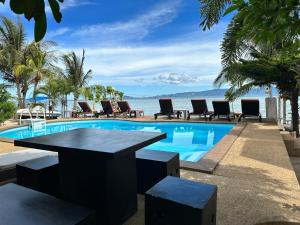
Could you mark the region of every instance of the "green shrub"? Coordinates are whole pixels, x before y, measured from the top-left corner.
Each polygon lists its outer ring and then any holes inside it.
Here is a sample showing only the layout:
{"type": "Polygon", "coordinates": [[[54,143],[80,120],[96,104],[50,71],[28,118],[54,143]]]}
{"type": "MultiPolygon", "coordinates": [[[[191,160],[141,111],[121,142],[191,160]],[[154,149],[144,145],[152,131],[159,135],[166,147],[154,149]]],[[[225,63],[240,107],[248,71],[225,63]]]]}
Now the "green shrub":
{"type": "Polygon", "coordinates": [[[14,102],[11,101],[11,96],[9,92],[7,91],[5,86],[4,85],[0,85],[0,125],[5,121],[9,119],[14,115],[16,110],[16,106],[14,102]]]}

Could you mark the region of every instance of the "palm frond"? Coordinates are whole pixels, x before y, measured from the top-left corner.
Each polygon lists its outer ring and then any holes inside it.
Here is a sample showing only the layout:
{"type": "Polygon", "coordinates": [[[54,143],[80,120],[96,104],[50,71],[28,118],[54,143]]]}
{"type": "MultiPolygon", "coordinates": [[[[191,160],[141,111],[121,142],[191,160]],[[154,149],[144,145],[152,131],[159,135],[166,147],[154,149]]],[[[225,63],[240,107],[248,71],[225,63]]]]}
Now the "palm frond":
{"type": "Polygon", "coordinates": [[[203,27],[204,30],[209,29],[213,26],[213,25],[218,23],[220,19],[223,15],[226,9],[232,2],[232,0],[199,0],[200,6],[201,21],[200,26],[203,27]]]}
{"type": "Polygon", "coordinates": [[[251,42],[244,37],[239,34],[242,30],[243,24],[242,19],[237,16],[233,18],[228,26],[223,39],[221,46],[221,50],[222,54],[221,58],[222,62],[222,65],[228,65],[235,62],[240,58],[243,56],[247,55],[247,54],[252,48],[251,42]]]}

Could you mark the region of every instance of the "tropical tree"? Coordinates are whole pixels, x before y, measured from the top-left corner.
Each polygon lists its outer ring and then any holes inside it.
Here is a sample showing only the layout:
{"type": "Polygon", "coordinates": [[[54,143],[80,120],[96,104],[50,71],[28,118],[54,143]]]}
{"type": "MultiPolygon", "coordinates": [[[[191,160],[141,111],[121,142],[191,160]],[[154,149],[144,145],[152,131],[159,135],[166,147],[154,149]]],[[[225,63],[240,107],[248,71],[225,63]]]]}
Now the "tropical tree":
{"type": "Polygon", "coordinates": [[[100,85],[94,85],[93,84],[92,89],[94,93],[94,100],[95,102],[99,102],[104,99],[105,99],[106,93],[106,88],[104,86],[100,85]]]}
{"type": "Polygon", "coordinates": [[[5,85],[1,84],[0,87],[0,125],[5,121],[10,118],[15,114],[16,107],[14,102],[12,101],[11,100],[11,96],[7,90],[6,89],[5,85]]]}
{"type": "Polygon", "coordinates": [[[60,94],[60,86],[56,77],[52,76],[54,77],[52,77],[48,79],[47,80],[43,86],[37,88],[36,93],[37,94],[42,94],[47,96],[48,98],[48,105],[49,111],[51,110],[53,115],[53,111],[56,106],[57,105],[60,94]]]}
{"type": "Polygon", "coordinates": [[[226,91],[225,95],[225,99],[231,103],[232,112],[234,112],[234,106],[233,104],[237,97],[238,96],[234,93],[232,89],[230,89],[226,91]]]}
{"type": "Polygon", "coordinates": [[[88,82],[91,77],[92,71],[91,69],[86,72],[84,72],[84,67],[83,69],[85,58],[85,52],[83,49],[83,52],[82,57],[77,56],[75,52],[72,52],[63,56],[63,61],[65,65],[65,75],[70,85],[72,92],[74,96],[74,100],[73,111],[77,113],[78,107],[78,101],[82,88],[86,86],[88,82]]]}
{"type": "Polygon", "coordinates": [[[64,118],[66,116],[66,112],[68,108],[68,96],[71,92],[72,91],[68,81],[64,75],[63,74],[59,74],[56,79],[59,87],[58,86],[59,98],[62,108],[62,114],[64,118]]]}
{"type": "Polygon", "coordinates": [[[283,39],[297,39],[299,35],[299,0],[254,0],[250,1],[246,0],[199,0],[200,5],[201,25],[204,30],[209,29],[220,21],[220,19],[230,13],[235,13],[234,18],[238,15],[244,18],[240,22],[242,26],[241,27],[242,32],[246,32],[247,36],[258,42],[264,41],[262,42],[276,43],[278,39],[274,37],[280,37],[283,39]]]}
{"type": "Polygon", "coordinates": [[[239,62],[233,63],[223,68],[220,74],[215,81],[215,84],[220,85],[226,82],[230,82],[231,86],[228,92],[235,97],[241,96],[249,91],[252,87],[259,86],[276,85],[280,92],[280,94],[285,96],[291,101],[292,115],[293,119],[292,121],[294,130],[298,138],[299,134],[299,123],[298,106],[299,84],[297,80],[298,73],[293,69],[299,62],[300,56],[290,57],[271,57],[268,55],[254,50],[250,53],[251,57],[249,60],[241,59],[239,62]]]}
{"type": "Polygon", "coordinates": [[[53,71],[52,67],[53,68],[51,63],[54,59],[53,51],[49,51],[48,49],[55,44],[52,42],[46,41],[48,42],[37,42],[39,43],[33,42],[31,43],[28,48],[29,49],[28,53],[29,55],[27,64],[28,72],[32,74],[32,79],[31,81],[33,85],[33,98],[35,102],[36,92],[37,88],[39,84],[43,79],[52,75],[53,71]]]}
{"type": "Polygon", "coordinates": [[[238,95],[249,90],[254,86],[258,86],[274,84],[279,88],[280,92],[286,92],[285,85],[290,82],[288,95],[291,97],[293,128],[299,137],[298,93],[299,91],[297,80],[297,71],[292,68],[297,68],[299,52],[299,4],[298,0],[283,0],[279,1],[259,0],[248,1],[244,0],[200,0],[200,10],[202,18],[201,26],[205,29],[209,29],[220,20],[223,16],[234,11],[236,11],[227,29],[221,46],[223,70],[215,82],[219,84],[225,81],[231,83],[233,92],[238,95]],[[268,74],[262,71],[269,71],[275,72],[268,74]],[[244,71],[247,67],[247,72],[244,71]]]}
{"type": "Polygon", "coordinates": [[[84,87],[81,89],[81,93],[87,102],[87,100],[88,100],[92,101],[94,98],[93,90],[92,87],[84,87]]]}
{"type": "Polygon", "coordinates": [[[115,93],[115,88],[111,86],[107,86],[106,89],[106,93],[109,94],[109,98],[112,99],[115,93]]]}
{"type": "Polygon", "coordinates": [[[115,91],[115,93],[116,97],[120,100],[123,100],[124,98],[124,92],[119,91],[115,91]]]}
{"type": "Polygon", "coordinates": [[[24,51],[26,47],[25,38],[25,34],[23,26],[19,20],[16,24],[11,20],[5,17],[1,17],[0,34],[0,69],[2,73],[2,78],[9,83],[15,85],[17,90],[18,107],[24,107],[24,103],[22,100],[21,86],[24,81],[22,81],[23,77],[22,78],[23,73],[17,73],[19,74],[13,73],[17,70],[15,67],[24,63],[24,51]]]}

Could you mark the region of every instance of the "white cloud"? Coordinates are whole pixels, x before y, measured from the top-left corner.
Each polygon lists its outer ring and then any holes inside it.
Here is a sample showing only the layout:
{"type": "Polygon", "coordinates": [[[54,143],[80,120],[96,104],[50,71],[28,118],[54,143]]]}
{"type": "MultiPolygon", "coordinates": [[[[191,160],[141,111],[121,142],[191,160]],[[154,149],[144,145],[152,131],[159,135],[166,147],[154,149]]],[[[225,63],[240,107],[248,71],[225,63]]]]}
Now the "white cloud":
{"type": "MultiPolygon", "coordinates": [[[[62,3],[59,3],[61,10],[66,10],[72,8],[78,7],[86,5],[95,4],[91,1],[87,0],[66,0],[62,3]]],[[[51,12],[51,9],[49,5],[48,1],[45,1],[46,4],[45,8],[45,10],[47,13],[51,12]]]]}
{"type": "Polygon", "coordinates": [[[88,0],[65,0],[64,3],[61,4],[61,8],[62,10],[71,8],[75,7],[79,7],[80,6],[93,4],[93,2],[88,0]]]}
{"type": "Polygon", "coordinates": [[[169,84],[178,84],[176,85],[183,84],[197,82],[199,81],[200,77],[193,76],[185,74],[171,73],[167,74],[162,74],[154,78],[157,80],[157,81],[169,84]]]}
{"type": "Polygon", "coordinates": [[[50,31],[46,33],[47,37],[48,38],[52,38],[68,33],[71,29],[67,27],[63,27],[55,30],[50,31]]]}
{"type": "Polygon", "coordinates": [[[91,38],[97,38],[100,43],[102,39],[106,41],[112,40],[116,42],[128,41],[133,39],[136,40],[142,39],[150,33],[154,29],[169,23],[173,21],[176,18],[178,9],[181,4],[181,0],[170,0],[162,2],[156,5],[151,9],[145,13],[137,16],[129,21],[124,21],[112,23],[101,23],[92,25],[88,25],[83,27],[72,33],[72,36],[78,37],[91,38]]]}

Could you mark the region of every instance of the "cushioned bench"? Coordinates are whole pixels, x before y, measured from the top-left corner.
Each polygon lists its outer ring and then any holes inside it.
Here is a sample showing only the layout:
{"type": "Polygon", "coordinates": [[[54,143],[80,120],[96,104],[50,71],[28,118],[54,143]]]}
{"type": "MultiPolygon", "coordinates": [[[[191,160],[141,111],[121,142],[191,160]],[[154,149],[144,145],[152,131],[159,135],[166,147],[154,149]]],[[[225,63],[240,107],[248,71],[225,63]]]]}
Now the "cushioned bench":
{"type": "Polygon", "coordinates": [[[14,184],[7,184],[0,187],[0,224],[7,225],[83,225],[96,225],[95,218],[95,211],[76,205],[67,202],[51,196],[14,184]]]}
{"type": "Polygon", "coordinates": [[[59,183],[58,170],[59,162],[57,156],[46,156],[40,158],[27,161],[17,164],[16,168],[17,182],[20,185],[45,193],[52,195],[58,196],[59,183]]]}
{"type": "Polygon", "coordinates": [[[185,224],[192,225],[216,225],[216,211],[217,187],[214,185],[200,183],[188,180],[184,180],[179,178],[168,176],[145,193],[145,225],[181,225],[185,224]]]}
{"type": "Polygon", "coordinates": [[[153,186],[167,176],[171,176],[180,177],[180,162],[178,153],[142,149],[136,152],[137,177],[138,193],[143,194],[153,186]]]}

